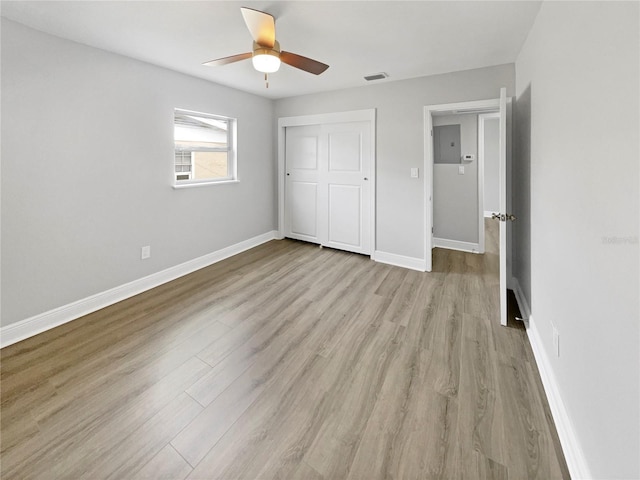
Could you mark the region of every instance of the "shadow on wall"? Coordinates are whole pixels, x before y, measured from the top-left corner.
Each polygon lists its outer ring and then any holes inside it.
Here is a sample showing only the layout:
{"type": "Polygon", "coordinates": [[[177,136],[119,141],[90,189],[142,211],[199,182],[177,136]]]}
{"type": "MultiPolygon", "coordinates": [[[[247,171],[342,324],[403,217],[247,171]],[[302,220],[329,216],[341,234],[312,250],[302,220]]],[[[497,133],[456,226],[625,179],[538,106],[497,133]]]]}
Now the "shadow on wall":
{"type": "Polygon", "coordinates": [[[513,223],[513,275],[518,281],[529,306],[532,306],[531,291],[531,83],[517,98],[515,106],[514,147],[512,182],[513,188],[513,210],[518,220],[513,223]]]}

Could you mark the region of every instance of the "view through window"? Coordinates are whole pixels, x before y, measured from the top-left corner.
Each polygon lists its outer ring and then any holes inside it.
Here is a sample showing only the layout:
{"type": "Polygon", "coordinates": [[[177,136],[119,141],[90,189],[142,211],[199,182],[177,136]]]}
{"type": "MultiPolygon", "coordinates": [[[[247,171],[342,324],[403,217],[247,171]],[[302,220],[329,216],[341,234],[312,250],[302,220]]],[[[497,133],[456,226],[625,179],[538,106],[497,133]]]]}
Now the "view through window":
{"type": "Polygon", "coordinates": [[[235,119],[228,118],[219,116],[176,109],[174,116],[175,159],[174,168],[176,185],[186,184],[209,183],[236,179],[234,135],[235,119]]]}

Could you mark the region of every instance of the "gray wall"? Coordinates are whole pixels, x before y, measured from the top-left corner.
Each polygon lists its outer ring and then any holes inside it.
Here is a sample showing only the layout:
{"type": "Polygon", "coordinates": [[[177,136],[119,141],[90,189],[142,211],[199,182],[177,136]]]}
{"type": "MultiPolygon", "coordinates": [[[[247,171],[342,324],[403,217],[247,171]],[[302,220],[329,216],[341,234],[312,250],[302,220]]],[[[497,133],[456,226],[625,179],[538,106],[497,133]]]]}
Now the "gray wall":
{"type": "Polygon", "coordinates": [[[376,155],[377,189],[376,250],[416,258],[424,258],[424,225],[425,221],[423,180],[424,144],[424,106],[429,105],[498,98],[500,87],[507,87],[507,95],[514,95],[514,64],[499,66],[393,82],[388,82],[331,92],[281,99],[276,101],[276,116],[281,117],[377,108],[377,150],[376,155]],[[410,178],[410,167],[420,167],[420,178],[410,178]]]}
{"type": "Polygon", "coordinates": [[[479,213],[478,198],[478,135],[477,114],[433,116],[433,126],[460,124],[460,133],[461,155],[474,154],[475,161],[453,164],[434,164],[433,190],[434,237],[442,239],[478,244],[478,217],[479,213]],[[465,170],[464,176],[458,173],[458,168],[461,164],[465,170]]]}
{"type": "Polygon", "coordinates": [[[530,275],[531,328],[538,332],[552,372],[593,478],[640,478],[640,380],[639,242],[639,131],[639,44],[639,4],[635,2],[543,2],[535,23],[517,59],[517,150],[514,186],[518,216],[530,215],[530,226],[516,232],[514,272],[524,286],[530,275]],[[556,325],[560,335],[560,357],[554,355],[551,323],[556,325]],[[530,183],[530,201],[526,198],[530,183]]]}
{"type": "Polygon", "coordinates": [[[90,296],[275,229],[277,222],[273,143],[273,102],[265,99],[28,29],[2,18],[2,311],[3,326],[90,296]],[[238,117],[238,155],[239,183],[177,190],[172,189],[173,135],[173,107],[238,117]],[[151,245],[152,258],[140,261],[140,246],[151,245]]]}
{"type": "Polygon", "coordinates": [[[495,119],[486,119],[484,122],[484,181],[483,185],[484,199],[483,211],[487,212],[499,212],[499,119],[495,119]]]}

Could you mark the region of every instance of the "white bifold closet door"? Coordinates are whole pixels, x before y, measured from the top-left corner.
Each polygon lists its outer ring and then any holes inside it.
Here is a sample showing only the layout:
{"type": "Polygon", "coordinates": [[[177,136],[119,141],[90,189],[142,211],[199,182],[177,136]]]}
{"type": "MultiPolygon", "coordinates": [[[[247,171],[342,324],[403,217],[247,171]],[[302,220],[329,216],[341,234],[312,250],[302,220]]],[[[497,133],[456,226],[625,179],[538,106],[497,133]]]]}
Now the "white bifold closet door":
{"type": "Polygon", "coordinates": [[[370,132],[371,126],[369,122],[348,122],[286,127],[285,136],[285,237],[308,241],[333,248],[371,255],[370,234],[371,222],[370,187],[370,171],[372,160],[370,132]]]}

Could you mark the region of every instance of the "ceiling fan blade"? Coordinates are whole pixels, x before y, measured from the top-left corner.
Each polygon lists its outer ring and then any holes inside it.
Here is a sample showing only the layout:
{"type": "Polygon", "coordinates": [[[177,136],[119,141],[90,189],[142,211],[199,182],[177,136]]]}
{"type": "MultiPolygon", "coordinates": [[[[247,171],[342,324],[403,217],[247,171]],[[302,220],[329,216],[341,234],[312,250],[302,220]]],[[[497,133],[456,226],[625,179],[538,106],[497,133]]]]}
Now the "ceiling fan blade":
{"type": "Polygon", "coordinates": [[[206,62],[201,65],[208,66],[220,66],[232,63],[251,58],[253,53],[249,52],[250,53],[244,53],[222,58],[217,59],[206,62]]]}
{"type": "Polygon", "coordinates": [[[245,7],[241,7],[241,11],[247,27],[256,43],[269,48],[273,48],[275,43],[275,20],[273,16],[267,13],[245,7]]]}
{"type": "Polygon", "coordinates": [[[280,54],[280,60],[285,63],[296,68],[306,71],[313,74],[318,75],[322,73],[329,68],[329,65],[320,62],[294,53],[282,51],[280,54]]]}

